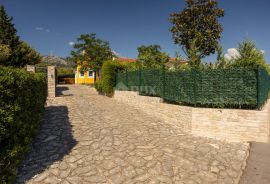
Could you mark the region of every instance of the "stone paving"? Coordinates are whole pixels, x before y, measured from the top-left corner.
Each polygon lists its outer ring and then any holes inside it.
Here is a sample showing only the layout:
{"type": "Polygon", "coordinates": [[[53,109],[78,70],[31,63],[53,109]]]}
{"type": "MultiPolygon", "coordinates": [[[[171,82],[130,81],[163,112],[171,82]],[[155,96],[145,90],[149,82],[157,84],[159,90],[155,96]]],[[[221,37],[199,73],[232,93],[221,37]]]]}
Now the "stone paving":
{"type": "Polygon", "coordinates": [[[208,184],[212,183],[225,184],[237,183],[244,167],[248,153],[248,144],[227,143],[211,139],[191,136],[156,117],[146,114],[142,111],[110,98],[98,95],[92,88],[85,86],[62,86],[58,87],[58,92],[62,95],[48,102],[40,131],[33,144],[32,149],[24,161],[18,172],[16,183],[61,183],[65,184],[90,183],[108,183],[112,184],[125,183],[153,183],[208,184]]]}

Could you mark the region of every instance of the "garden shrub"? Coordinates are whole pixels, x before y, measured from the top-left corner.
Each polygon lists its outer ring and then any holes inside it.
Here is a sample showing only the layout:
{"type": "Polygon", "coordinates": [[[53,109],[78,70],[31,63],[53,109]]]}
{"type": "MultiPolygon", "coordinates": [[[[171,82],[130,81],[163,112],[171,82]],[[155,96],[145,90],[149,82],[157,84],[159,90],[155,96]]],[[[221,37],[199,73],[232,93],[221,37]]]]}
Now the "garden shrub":
{"type": "Polygon", "coordinates": [[[70,75],[74,74],[74,68],[64,67],[57,67],[57,72],[58,76],[63,75],[70,75]]]}
{"type": "Polygon", "coordinates": [[[28,149],[32,139],[38,129],[40,120],[44,107],[47,95],[47,87],[46,76],[43,74],[38,74],[30,73],[20,69],[0,67],[0,149],[0,183],[13,183],[16,174],[16,170],[28,149]]]}
{"type": "Polygon", "coordinates": [[[105,95],[109,96],[113,95],[114,89],[116,82],[116,73],[119,71],[125,70],[127,68],[126,64],[116,61],[108,61],[103,63],[101,74],[101,79],[95,83],[95,87],[98,92],[105,95]]]}
{"type": "Polygon", "coordinates": [[[60,80],[64,78],[75,78],[74,68],[73,70],[73,68],[63,67],[58,67],[56,71],[57,71],[57,76],[58,80],[60,80]]]}

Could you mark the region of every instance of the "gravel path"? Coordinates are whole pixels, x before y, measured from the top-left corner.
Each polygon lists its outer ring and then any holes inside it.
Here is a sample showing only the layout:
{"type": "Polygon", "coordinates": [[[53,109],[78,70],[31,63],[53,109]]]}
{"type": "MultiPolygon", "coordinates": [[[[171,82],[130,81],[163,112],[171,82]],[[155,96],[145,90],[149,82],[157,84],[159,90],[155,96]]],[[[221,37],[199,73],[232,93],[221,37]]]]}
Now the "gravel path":
{"type": "Polygon", "coordinates": [[[145,114],[142,110],[133,108],[110,98],[98,95],[95,90],[86,86],[68,86],[62,85],[57,88],[60,96],[49,102],[46,109],[40,132],[34,141],[32,149],[18,171],[16,183],[107,183],[169,183],[190,184],[203,183],[207,184],[214,183],[225,184],[238,183],[248,151],[248,145],[227,143],[211,139],[197,137],[184,133],[179,129],[163,122],[160,118],[145,114]]]}

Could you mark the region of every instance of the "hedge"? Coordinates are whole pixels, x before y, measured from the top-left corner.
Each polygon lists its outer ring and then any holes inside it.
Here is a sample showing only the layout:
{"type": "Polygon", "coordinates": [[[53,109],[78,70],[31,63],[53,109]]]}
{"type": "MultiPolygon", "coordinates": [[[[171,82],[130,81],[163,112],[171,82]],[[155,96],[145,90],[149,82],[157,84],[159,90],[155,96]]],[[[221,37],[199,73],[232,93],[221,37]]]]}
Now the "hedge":
{"type": "Polygon", "coordinates": [[[47,95],[47,87],[46,76],[43,74],[38,74],[30,73],[20,69],[0,67],[0,149],[0,179],[1,183],[13,183],[16,174],[16,170],[28,149],[32,139],[38,129],[40,120],[44,107],[47,95]]]}
{"type": "Polygon", "coordinates": [[[162,97],[166,101],[195,106],[211,107],[230,108],[261,108],[268,98],[268,92],[270,88],[270,78],[266,71],[262,69],[254,69],[241,68],[237,69],[214,69],[202,70],[180,71],[175,71],[175,72],[156,69],[148,69],[131,72],[118,73],[117,75],[116,90],[124,90],[139,91],[141,95],[154,96],[162,97]]]}
{"type": "Polygon", "coordinates": [[[115,85],[116,83],[116,74],[118,71],[122,71],[126,69],[126,65],[123,63],[116,61],[107,61],[103,63],[101,74],[101,78],[100,80],[95,82],[95,87],[98,92],[105,95],[110,96],[113,94],[115,85]]]}

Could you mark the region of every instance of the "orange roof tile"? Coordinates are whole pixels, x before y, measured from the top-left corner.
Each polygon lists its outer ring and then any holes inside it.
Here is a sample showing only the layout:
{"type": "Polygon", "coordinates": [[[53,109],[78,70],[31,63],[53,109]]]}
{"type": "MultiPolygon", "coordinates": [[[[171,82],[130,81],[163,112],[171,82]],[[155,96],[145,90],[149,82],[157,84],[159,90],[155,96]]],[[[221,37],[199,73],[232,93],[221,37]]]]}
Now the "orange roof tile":
{"type": "Polygon", "coordinates": [[[115,58],[115,60],[125,62],[136,62],[136,59],[124,57],[118,57],[120,58],[115,58]]]}

